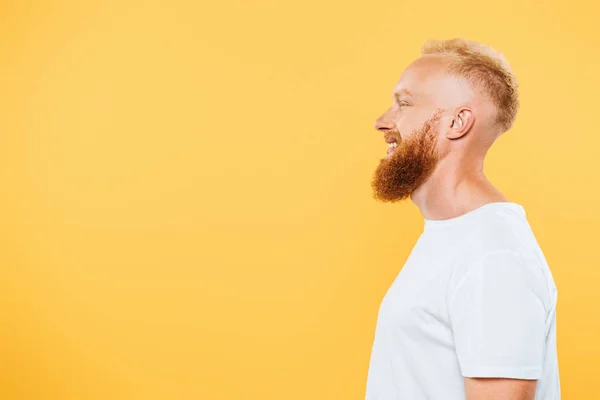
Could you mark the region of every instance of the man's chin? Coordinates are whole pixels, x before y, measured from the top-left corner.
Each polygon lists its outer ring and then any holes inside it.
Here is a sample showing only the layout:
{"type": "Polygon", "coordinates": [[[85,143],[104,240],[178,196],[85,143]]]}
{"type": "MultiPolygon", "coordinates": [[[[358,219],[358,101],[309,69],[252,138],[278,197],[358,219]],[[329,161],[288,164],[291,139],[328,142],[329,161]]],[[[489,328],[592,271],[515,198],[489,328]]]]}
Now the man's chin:
{"type": "Polygon", "coordinates": [[[371,184],[374,198],[379,201],[397,203],[409,199],[415,188],[421,180],[419,174],[421,168],[406,163],[402,161],[402,154],[398,153],[393,153],[381,159],[379,165],[374,172],[371,184]]]}
{"type": "MultiPolygon", "coordinates": [[[[383,202],[399,202],[409,198],[413,190],[412,189],[410,184],[406,183],[400,183],[397,179],[384,173],[382,175],[377,172],[381,172],[379,168],[374,175],[371,185],[373,190],[373,197],[377,200],[383,202]]],[[[382,160],[382,164],[386,164],[387,160],[382,160]]]]}

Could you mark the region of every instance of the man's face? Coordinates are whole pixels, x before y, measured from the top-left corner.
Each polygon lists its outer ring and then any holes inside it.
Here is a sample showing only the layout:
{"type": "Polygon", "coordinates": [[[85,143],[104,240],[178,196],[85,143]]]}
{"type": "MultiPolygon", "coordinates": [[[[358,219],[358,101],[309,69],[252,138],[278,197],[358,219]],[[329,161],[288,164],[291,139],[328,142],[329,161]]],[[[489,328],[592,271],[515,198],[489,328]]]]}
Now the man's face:
{"type": "Polygon", "coordinates": [[[407,198],[433,173],[438,161],[438,137],[440,133],[440,120],[442,109],[444,92],[452,89],[448,84],[443,63],[437,58],[426,57],[416,60],[405,70],[393,91],[393,104],[375,121],[375,126],[390,146],[373,175],[372,186],[375,198],[385,202],[396,202],[407,198]]]}

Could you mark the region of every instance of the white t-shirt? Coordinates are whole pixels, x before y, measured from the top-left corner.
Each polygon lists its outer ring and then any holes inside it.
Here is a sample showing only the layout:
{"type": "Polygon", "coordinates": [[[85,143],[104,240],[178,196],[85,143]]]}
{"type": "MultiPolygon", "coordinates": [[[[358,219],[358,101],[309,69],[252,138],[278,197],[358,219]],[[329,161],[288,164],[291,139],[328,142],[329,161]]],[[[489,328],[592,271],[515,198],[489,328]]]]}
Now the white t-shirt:
{"type": "Polygon", "coordinates": [[[557,290],[548,265],[527,220],[524,207],[514,202],[493,202],[457,217],[444,220],[425,220],[423,231],[401,270],[389,288],[380,305],[366,384],[366,400],[465,400],[464,377],[494,377],[538,380],[535,400],[560,400],[560,389],[556,343],[556,311],[557,290]]]}

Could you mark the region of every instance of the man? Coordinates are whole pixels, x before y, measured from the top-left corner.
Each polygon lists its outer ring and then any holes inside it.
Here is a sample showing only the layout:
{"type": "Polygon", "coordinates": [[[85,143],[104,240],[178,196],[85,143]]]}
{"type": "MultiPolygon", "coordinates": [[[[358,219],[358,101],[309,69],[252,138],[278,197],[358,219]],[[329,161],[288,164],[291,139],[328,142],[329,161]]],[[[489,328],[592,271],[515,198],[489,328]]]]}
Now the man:
{"type": "Polygon", "coordinates": [[[375,198],[385,202],[396,202],[410,197],[424,215],[424,228],[402,269],[385,294],[379,309],[366,386],[366,400],[556,400],[560,398],[555,317],[557,290],[548,265],[527,220],[523,206],[510,201],[488,181],[483,172],[484,157],[495,140],[512,126],[519,107],[517,81],[504,57],[489,47],[462,38],[444,41],[430,41],[423,47],[421,56],[406,68],[393,91],[393,103],[374,124],[390,147],[374,173],[372,184],[375,198]]]}

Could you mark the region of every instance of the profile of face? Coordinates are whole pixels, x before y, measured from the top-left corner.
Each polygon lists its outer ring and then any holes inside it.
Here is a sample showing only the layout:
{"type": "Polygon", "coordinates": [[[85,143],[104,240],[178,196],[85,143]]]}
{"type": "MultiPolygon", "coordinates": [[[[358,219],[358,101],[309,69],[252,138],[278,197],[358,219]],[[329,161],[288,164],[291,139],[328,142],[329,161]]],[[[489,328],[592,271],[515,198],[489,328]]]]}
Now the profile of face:
{"type": "Polygon", "coordinates": [[[458,104],[463,100],[456,97],[464,95],[464,91],[455,78],[448,76],[445,61],[439,57],[420,57],[406,68],[393,91],[393,104],[375,121],[375,127],[383,136],[389,147],[386,156],[382,158],[373,175],[371,184],[375,199],[385,202],[397,202],[407,198],[429,178],[436,168],[440,159],[448,150],[448,141],[443,139],[450,138],[455,127],[464,122],[463,117],[470,119],[470,110],[451,109],[453,104],[458,104]]]}

